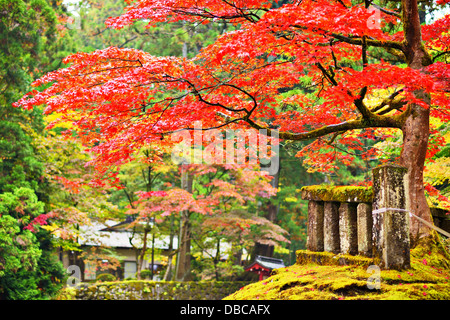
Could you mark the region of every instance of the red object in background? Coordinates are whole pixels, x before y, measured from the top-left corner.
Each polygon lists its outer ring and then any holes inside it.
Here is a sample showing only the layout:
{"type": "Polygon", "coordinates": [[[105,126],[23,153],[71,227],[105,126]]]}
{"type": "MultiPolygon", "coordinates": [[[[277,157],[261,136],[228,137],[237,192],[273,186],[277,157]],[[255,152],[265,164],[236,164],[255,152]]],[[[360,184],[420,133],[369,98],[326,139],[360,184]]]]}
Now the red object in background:
{"type": "Polygon", "coordinates": [[[259,281],[260,281],[271,275],[272,270],[285,267],[283,260],[269,257],[261,256],[257,256],[254,262],[247,267],[246,266],[245,271],[253,272],[258,274],[259,276],[259,281]]]}

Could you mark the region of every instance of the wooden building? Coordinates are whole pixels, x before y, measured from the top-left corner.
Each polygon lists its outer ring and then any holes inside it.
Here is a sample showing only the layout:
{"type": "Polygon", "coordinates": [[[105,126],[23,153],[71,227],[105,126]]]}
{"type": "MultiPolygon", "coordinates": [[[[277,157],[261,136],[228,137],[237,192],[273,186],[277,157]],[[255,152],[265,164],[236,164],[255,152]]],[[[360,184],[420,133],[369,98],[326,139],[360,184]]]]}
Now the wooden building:
{"type": "Polygon", "coordinates": [[[245,268],[245,271],[247,271],[255,273],[259,275],[259,281],[260,281],[270,276],[272,270],[285,267],[283,260],[269,257],[261,256],[257,256],[254,262],[245,268]]]}

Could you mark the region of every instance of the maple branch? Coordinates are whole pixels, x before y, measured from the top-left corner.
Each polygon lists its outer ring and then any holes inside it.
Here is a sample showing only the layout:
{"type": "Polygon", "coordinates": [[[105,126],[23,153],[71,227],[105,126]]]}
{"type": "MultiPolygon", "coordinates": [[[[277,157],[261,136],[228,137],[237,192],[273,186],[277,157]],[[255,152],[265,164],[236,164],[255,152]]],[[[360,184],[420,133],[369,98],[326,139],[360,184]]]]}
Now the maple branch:
{"type": "MultiPolygon", "coordinates": [[[[192,94],[194,94],[199,100],[200,101],[210,106],[213,106],[220,107],[229,111],[234,112],[244,112],[248,113],[248,111],[246,108],[236,109],[231,108],[224,105],[220,103],[213,103],[208,101],[203,98],[199,91],[195,86],[195,85],[188,80],[186,79],[179,79],[177,80],[182,81],[188,84],[192,89],[192,94]]],[[[235,88],[244,93],[250,96],[254,101],[255,105],[256,104],[256,100],[254,100],[253,97],[243,90],[233,85],[229,84],[221,84],[224,85],[229,86],[235,88]]],[[[211,86],[211,87],[200,89],[203,90],[210,89],[215,87],[216,86],[211,86]]]]}
{"type": "Polygon", "coordinates": [[[341,131],[339,132],[335,132],[332,137],[331,137],[329,141],[325,141],[328,145],[332,145],[337,137],[342,134],[346,132],[345,131],[341,131]]]}
{"type": "MultiPolygon", "coordinates": [[[[362,129],[378,127],[381,128],[401,128],[404,121],[405,112],[399,115],[389,116],[385,116],[374,114],[369,111],[366,118],[359,118],[346,121],[336,124],[326,125],[308,132],[297,133],[283,132],[279,132],[278,135],[280,139],[298,141],[314,139],[320,137],[333,133],[344,133],[342,132],[358,129],[362,129]]],[[[263,127],[247,117],[243,119],[252,127],[259,130],[265,129],[268,135],[272,136],[272,129],[267,127],[263,127]]]]}
{"type": "MultiPolygon", "coordinates": [[[[375,47],[390,48],[397,49],[402,51],[405,49],[402,42],[393,41],[391,40],[383,41],[370,38],[371,39],[366,39],[366,45],[375,47]]],[[[345,36],[343,35],[319,28],[317,30],[338,40],[342,42],[348,43],[350,44],[363,46],[363,38],[345,36]]],[[[303,30],[307,30],[308,28],[304,26],[300,25],[293,25],[291,27],[303,30]]]]}
{"type": "MultiPolygon", "coordinates": [[[[405,49],[404,48],[401,42],[393,41],[384,41],[372,39],[366,39],[365,43],[366,41],[367,46],[379,47],[386,48],[390,48],[397,49],[402,51],[405,49]]],[[[344,36],[340,34],[334,33],[327,33],[331,36],[343,42],[349,43],[350,44],[363,46],[363,39],[361,38],[355,38],[344,36]]]]}
{"type": "Polygon", "coordinates": [[[126,41],[119,45],[118,48],[122,48],[128,43],[136,39],[138,36],[136,36],[138,35],[134,36],[128,39],[126,39],[126,41]]]}
{"type": "Polygon", "coordinates": [[[224,127],[232,123],[238,122],[244,120],[244,118],[236,118],[220,125],[215,126],[206,128],[200,128],[202,129],[197,128],[187,127],[186,128],[174,131],[174,132],[184,130],[194,130],[205,131],[217,129],[224,127]]]}
{"type": "MultiPolygon", "coordinates": [[[[387,105],[391,105],[391,104],[395,105],[394,100],[403,90],[404,89],[401,89],[393,93],[379,105],[371,109],[370,111],[374,113],[378,112],[380,110],[387,105]]],[[[395,108],[396,109],[398,108],[393,107],[391,110],[395,108]]]]}
{"type": "MultiPolygon", "coordinates": [[[[335,144],[330,144],[330,146],[332,146],[334,148],[351,155],[356,156],[360,156],[362,155],[355,152],[350,152],[349,150],[342,148],[335,144]]],[[[368,147],[363,147],[366,149],[368,149],[368,147]]]]}
{"type": "Polygon", "coordinates": [[[331,53],[334,63],[335,69],[338,70],[342,70],[341,67],[339,67],[337,60],[337,59],[332,48],[333,42],[333,38],[330,42],[331,53]]]}
{"type": "Polygon", "coordinates": [[[143,66],[140,60],[133,60],[119,59],[115,58],[117,59],[112,59],[110,60],[115,60],[131,62],[138,62],[140,65],[119,66],[107,68],[105,69],[96,70],[86,73],[82,73],[73,75],[73,76],[77,76],[79,77],[93,74],[98,73],[106,72],[109,71],[119,69],[135,68],[139,68],[143,66]]]}
{"type": "MultiPolygon", "coordinates": [[[[363,102],[364,99],[367,92],[367,87],[363,87],[360,92],[358,97],[354,100],[354,103],[358,110],[361,114],[364,120],[365,119],[370,119],[371,117],[371,112],[366,106],[363,102]]],[[[331,74],[319,63],[315,63],[322,72],[327,79],[335,86],[339,85],[338,84],[334,77],[334,73],[330,67],[330,71],[333,74],[331,74]]],[[[348,90],[347,89],[347,94],[348,92],[349,96],[353,97],[352,93],[348,90]]]]}
{"type": "Polygon", "coordinates": [[[245,90],[234,85],[226,83],[225,83],[222,85],[228,86],[234,88],[239,91],[243,93],[248,96],[252,100],[253,104],[253,106],[251,110],[250,111],[245,108],[239,109],[238,110],[238,111],[242,111],[241,110],[246,112],[249,117],[254,110],[255,110],[258,105],[256,100],[254,96],[250,94],[245,90]]]}
{"type": "Polygon", "coordinates": [[[374,2],[369,0],[368,3],[368,5],[371,5],[382,12],[386,14],[394,16],[400,19],[402,18],[400,14],[396,12],[392,11],[389,10],[382,7],[378,5],[373,3],[374,2]]]}
{"type": "Polygon", "coordinates": [[[95,36],[99,35],[109,29],[110,28],[105,28],[102,30],[99,29],[101,28],[97,28],[97,33],[92,34],[91,36],[95,36]]]}
{"type": "MultiPolygon", "coordinates": [[[[406,57],[402,50],[400,51],[396,49],[390,48],[385,48],[387,53],[388,53],[394,56],[402,61],[406,61],[406,57]]],[[[396,62],[395,60],[394,62],[396,62]]]]}
{"type": "Polygon", "coordinates": [[[443,51],[445,52],[441,52],[432,58],[433,64],[435,61],[435,60],[441,56],[448,54],[450,54],[450,51],[443,51]]]}
{"type": "Polygon", "coordinates": [[[238,7],[234,4],[230,3],[229,1],[223,0],[221,1],[236,9],[237,13],[240,13],[244,18],[253,23],[257,22],[260,18],[259,16],[251,12],[249,14],[245,13],[243,8],[238,7]],[[256,20],[252,18],[254,17],[251,16],[255,16],[256,18],[256,20]]]}
{"type": "Polygon", "coordinates": [[[364,120],[365,119],[369,119],[372,117],[371,112],[366,106],[363,102],[364,99],[366,94],[367,94],[367,86],[366,86],[361,89],[361,90],[358,97],[354,101],[354,103],[358,110],[361,114],[364,120]]]}
{"type": "Polygon", "coordinates": [[[325,77],[326,77],[329,82],[335,86],[339,85],[338,84],[334,78],[334,76],[328,73],[328,71],[323,67],[321,63],[317,62],[316,65],[321,71],[325,77]]]}
{"type": "Polygon", "coordinates": [[[183,131],[185,130],[200,131],[207,131],[212,130],[219,129],[223,127],[227,126],[232,123],[235,123],[241,121],[245,121],[245,118],[236,118],[219,125],[215,126],[206,128],[203,128],[187,127],[171,131],[169,131],[161,133],[163,136],[165,135],[183,131]]]}
{"type": "Polygon", "coordinates": [[[348,8],[342,0],[337,0],[337,2],[341,4],[344,8],[348,9],[348,8]]]}
{"type": "Polygon", "coordinates": [[[164,109],[160,111],[161,113],[158,118],[154,123],[155,124],[153,124],[151,129],[153,129],[160,120],[164,114],[166,110],[170,108],[175,100],[176,99],[170,99],[169,103],[168,104],[164,109]]]}
{"type": "Polygon", "coordinates": [[[362,38],[362,60],[363,68],[364,68],[368,65],[367,52],[367,38],[368,37],[364,36],[362,38]]]}
{"type": "Polygon", "coordinates": [[[379,115],[384,115],[388,113],[393,110],[396,110],[401,111],[401,108],[408,102],[402,101],[394,102],[396,101],[394,101],[389,104],[388,108],[385,109],[377,113],[379,115]]]}
{"type": "MultiPolygon", "coordinates": [[[[204,18],[208,19],[231,20],[237,19],[239,18],[243,18],[253,23],[254,23],[261,18],[253,12],[245,13],[242,8],[238,8],[229,4],[236,9],[236,15],[216,15],[211,12],[204,9],[204,8],[195,7],[181,8],[181,7],[172,10],[173,13],[204,18]],[[252,17],[258,18],[256,20],[252,18],[252,17]]],[[[228,4],[226,1],[222,1],[224,2],[228,4]]]]}
{"type": "Polygon", "coordinates": [[[123,188],[124,186],[123,190],[128,200],[131,207],[131,208],[135,209],[134,200],[132,199],[132,195],[130,195],[130,194],[126,189],[124,184],[122,183],[123,188]]]}

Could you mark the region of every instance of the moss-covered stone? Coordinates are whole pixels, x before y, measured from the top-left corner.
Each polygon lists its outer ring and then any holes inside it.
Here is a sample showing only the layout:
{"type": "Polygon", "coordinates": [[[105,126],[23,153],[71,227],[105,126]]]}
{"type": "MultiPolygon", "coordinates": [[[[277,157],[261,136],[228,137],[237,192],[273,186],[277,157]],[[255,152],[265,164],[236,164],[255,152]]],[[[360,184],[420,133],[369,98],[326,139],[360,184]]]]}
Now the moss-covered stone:
{"type": "Polygon", "coordinates": [[[345,254],[336,254],[329,252],[314,252],[307,250],[298,250],[296,253],[297,258],[296,263],[302,265],[311,263],[315,263],[321,265],[352,265],[364,267],[374,264],[374,259],[368,257],[360,256],[356,256],[345,254]]]}
{"type": "Polygon", "coordinates": [[[248,284],[248,282],[207,281],[193,282],[158,281],[140,280],[129,280],[125,281],[102,282],[92,283],[81,283],[78,287],[63,289],[58,297],[62,300],[158,300],[214,300],[221,299],[231,293],[248,284]]]}
{"type": "Polygon", "coordinates": [[[322,201],[345,202],[373,202],[373,192],[372,187],[350,186],[343,186],[321,185],[315,185],[313,186],[306,186],[301,188],[301,193],[302,199],[307,200],[322,201]]]}

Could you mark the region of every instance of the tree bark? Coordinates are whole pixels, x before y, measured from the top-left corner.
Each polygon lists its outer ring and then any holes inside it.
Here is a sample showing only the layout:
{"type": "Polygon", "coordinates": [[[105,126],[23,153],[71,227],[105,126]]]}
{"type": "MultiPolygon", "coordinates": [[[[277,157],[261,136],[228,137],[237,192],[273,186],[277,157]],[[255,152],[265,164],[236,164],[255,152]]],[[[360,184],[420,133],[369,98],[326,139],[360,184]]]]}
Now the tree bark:
{"type": "MultiPolygon", "coordinates": [[[[186,210],[180,213],[180,228],[179,245],[179,249],[177,258],[176,275],[176,281],[189,281],[191,278],[190,272],[191,266],[190,254],[191,238],[190,213],[188,210],[186,210]]],[[[182,188],[188,192],[192,193],[192,187],[193,179],[191,175],[182,168],[182,188]]]]}
{"type": "Polygon", "coordinates": [[[171,214],[170,221],[170,233],[168,255],[168,263],[167,267],[163,280],[166,281],[170,278],[171,278],[172,270],[172,261],[173,257],[176,253],[174,249],[173,250],[174,226],[174,214],[171,214]]]}
{"type": "Polygon", "coordinates": [[[142,279],[141,274],[142,267],[144,259],[145,254],[147,249],[147,237],[149,230],[147,229],[144,230],[143,243],[143,248],[142,248],[140,253],[139,258],[137,265],[137,279],[140,280],[142,279]]]}
{"type": "MultiPolygon", "coordinates": [[[[274,245],[268,244],[264,244],[256,242],[254,247],[253,258],[254,260],[257,255],[272,257],[274,253],[274,245]]],[[[266,207],[266,213],[265,217],[271,222],[275,222],[279,210],[279,206],[274,204],[269,200],[266,207]]],[[[281,156],[279,153],[279,164],[278,171],[273,175],[273,179],[271,181],[271,186],[278,189],[279,185],[280,172],[281,164],[281,156]]]]}
{"type": "MultiPolygon", "coordinates": [[[[408,169],[406,177],[406,208],[412,213],[431,223],[432,221],[430,210],[425,197],[423,177],[425,159],[428,146],[429,130],[429,111],[420,106],[412,105],[410,115],[408,116],[402,129],[403,133],[403,147],[400,158],[401,164],[408,169]]],[[[410,238],[413,243],[420,238],[429,234],[431,230],[422,223],[413,217],[411,217],[410,230],[410,238]]]]}
{"type": "Polygon", "coordinates": [[[190,274],[191,270],[190,252],[191,240],[191,231],[189,217],[189,212],[186,211],[181,214],[180,228],[179,247],[177,262],[176,275],[176,281],[189,281],[191,278],[190,274]]]}
{"type": "MultiPolygon", "coordinates": [[[[425,101],[428,106],[428,110],[416,104],[410,104],[408,115],[402,127],[403,137],[403,146],[400,159],[401,164],[407,168],[406,185],[407,199],[406,208],[412,213],[432,223],[431,213],[427,203],[424,190],[423,177],[424,167],[428,144],[429,135],[430,99],[429,95],[421,91],[417,91],[414,96],[425,101]]],[[[422,70],[432,62],[422,43],[421,29],[419,11],[417,0],[402,0],[402,16],[404,27],[404,46],[403,50],[409,67],[415,69],[422,70]]],[[[411,238],[413,242],[419,238],[429,235],[431,230],[412,216],[410,228],[411,238]]]]}
{"type": "Polygon", "coordinates": [[[216,254],[213,260],[213,262],[215,273],[215,279],[216,281],[220,281],[220,276],[218,268],[218,264],[220,261],[220,238],[217,239],[216,248],[216,254]]]}

